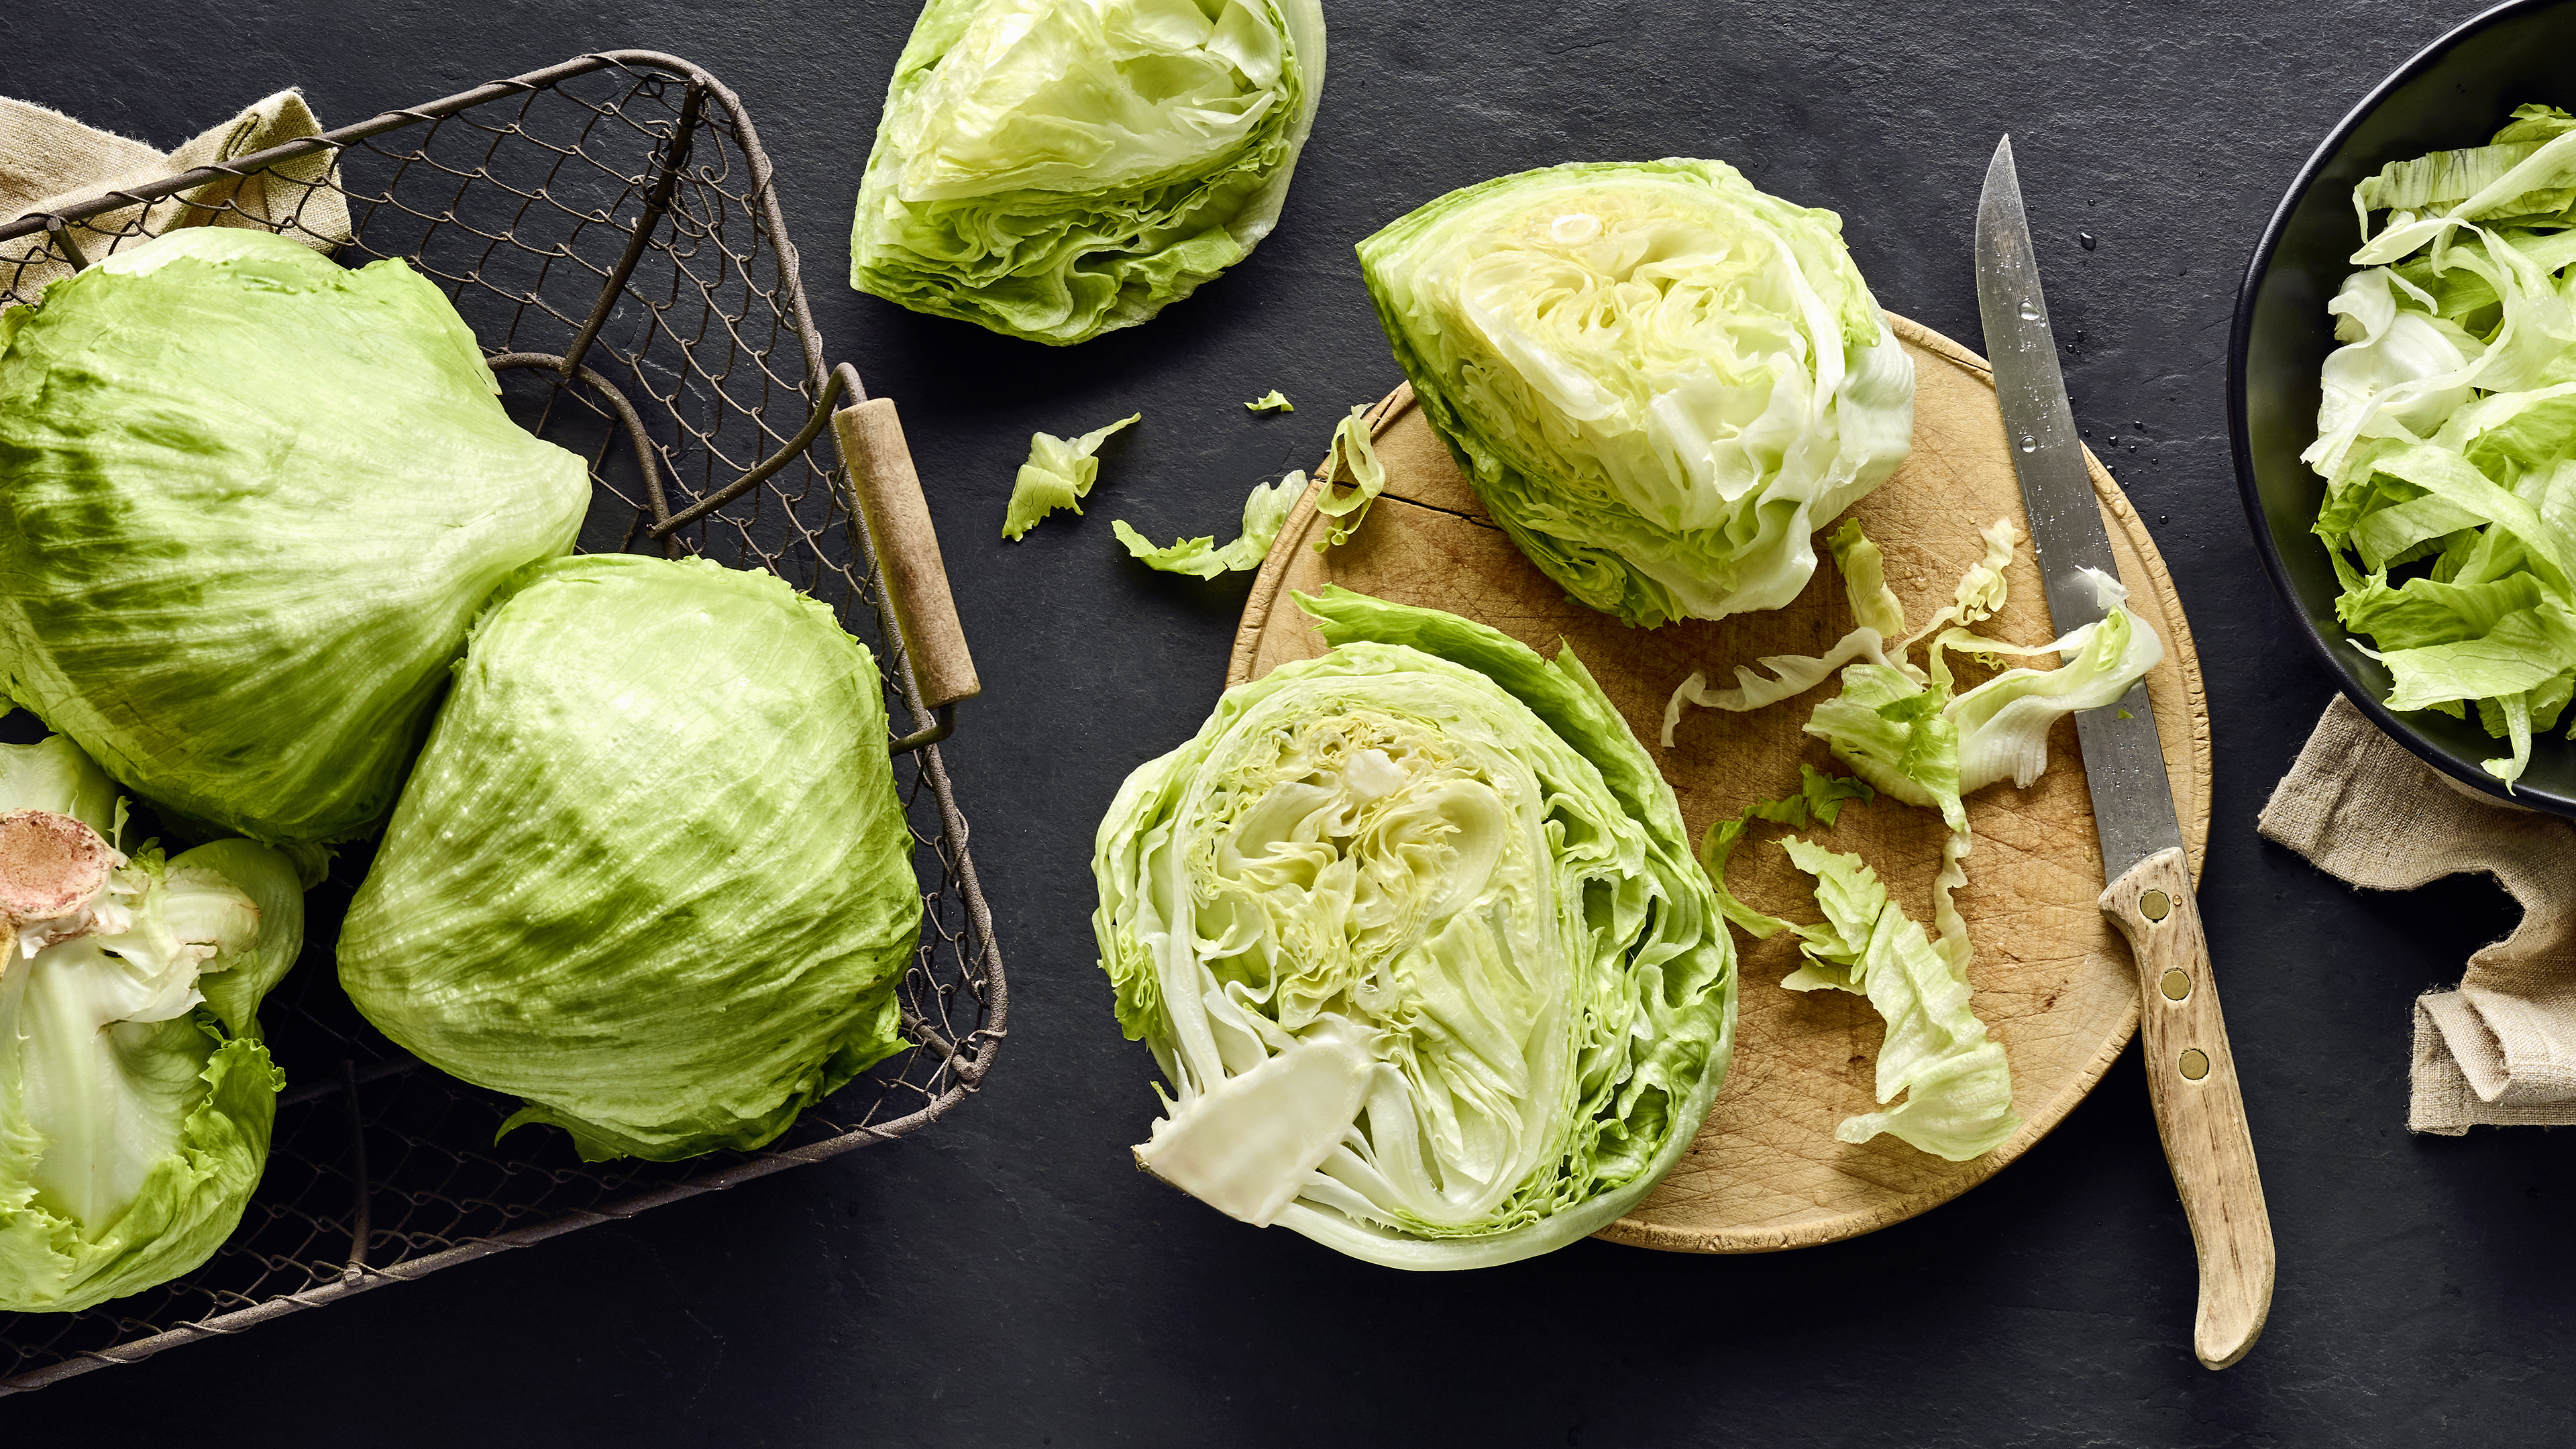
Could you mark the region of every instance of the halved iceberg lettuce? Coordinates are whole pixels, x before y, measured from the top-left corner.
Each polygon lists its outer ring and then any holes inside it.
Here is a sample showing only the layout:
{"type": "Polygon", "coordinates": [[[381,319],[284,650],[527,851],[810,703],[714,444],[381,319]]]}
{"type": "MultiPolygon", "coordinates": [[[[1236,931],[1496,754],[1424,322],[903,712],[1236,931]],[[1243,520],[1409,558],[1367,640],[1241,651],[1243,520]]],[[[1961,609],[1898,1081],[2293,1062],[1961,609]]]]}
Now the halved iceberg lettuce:
{"type": "Polygon", "coordinates": [[[1609,1224],[1645,1195],[1689,1147],[1727,1070],[1732,1041],[1736,958],[1707,878],[1693,861],[1674,796],[1622,719],[1569,649],[1551,662],[1497,631],[1442,612],[1392,605],[1335,587],[1302,603],[1334,650],[1227,691],[1197,737],[1131,774],[1099,826],[1093,866],[1100,896],[1094,926],[1122,1029],[1150,1046],[1171,1088],[1137,1160],[1158,1175],[1245,1222],[1283,1225],[1352,1256],[1409,1269],[1469,1269],[1544,1253],[1609,1224]]]}

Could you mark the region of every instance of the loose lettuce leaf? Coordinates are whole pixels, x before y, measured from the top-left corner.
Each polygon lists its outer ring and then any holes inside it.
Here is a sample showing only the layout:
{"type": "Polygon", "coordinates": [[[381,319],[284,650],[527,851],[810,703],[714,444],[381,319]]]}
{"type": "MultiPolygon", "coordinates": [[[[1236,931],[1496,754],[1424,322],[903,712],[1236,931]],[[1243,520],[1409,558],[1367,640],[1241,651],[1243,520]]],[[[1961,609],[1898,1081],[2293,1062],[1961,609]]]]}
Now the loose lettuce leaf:
{"type": "Polygon", "coordinates": [[[472,335],[438,288],[400,259],[345,270],[295,242],[259,231],[208,227],[177,230],[52,284],[40,309],[13,312],[0,363],[0,690],[74,740],[127,788],[195,822],[273,842],[333,841],[369,833],[389,808],[477,609],[508,573],[569,547],[591,492],[579,457],[531,436],[508,418],[472,335]]]}
{"type": "Polygon", "coordinates": [[[1247,1222],[1282,1224],[1351,1255],[1406,1269],[1466,1268],[1527,1258],[1599,1229],[1631,1207],[1686,1151],[1724,1074],[1732,1042],[1733,953],[1706,878],[1691,861],[1674,795],[1570,650],[1549,661],[1484,625],[1333,589],[1302,602],[1333,650],[1228,691],[1197,738],[1130,775],[1100,826],[1093,864],[1101,901],[1093,921],[1123,1030],[1150,1045],[1170,1085],[1164,1116],[1138,1154],[1143,1164],[1247,1222]]]}
{"type": "Polygon", "coordinates": [[[1107,438],[1141,419],[1139,412],[1068,441],[1044,432],[1032,434],[1029,457],[1017,471],[1002,531],[1004,539],[1016,541],[1052,511],[1068,508],[1078,515],[1082,512],[1079,500],[1087,495],[1097,478],[1099,462],[1095,454],[1107,438]]]}
{"type": "Polygon", "coordinates": [[[1644,163],[1571,164],[1499,178],[1435,199],[1359,244],[1362,268],[1383,328],[1425,411],[1492,515],[1534,563],[1578,599],[1636,626],[1779,607],[1795,597],[1815,568],[1810,533],[1889,476],[1909,452],[1914,371],[1849,256],[1833,213],[1797,207],[1761,192],[1721,161],[1670,159],[1644,163]]]}
{"type": "Polygon", "coordinates": [[[526,1100],[511,1122],[560,1125],[586,1157],[676,1158],[770,1142],[804,1109],[901,1045],[894,991],[920,937],[921,910],[910,834],[892,783],[878,667],[827,608],[773,577],[701,561],[603,554],[552,561],[515,575],[481,621],[338,940],[339,978],[358,1009],[397,1043],[449,1074],[526,1100]]]}
{"type": "Polygon", "coordinates": [[[1273,389],[1257,399],[1246,403],[1247,409],[1255,413],[1268,412],[1293,413],[1295,409],[1294,404],[1279,390],[1273,389]]]}
{"type": "Polygon", "coordinates": [[[917,311],[967,320],[1006,335],[1061,346],[1143,322],[1244,258],[1275,225],[1323,86],[1325,53],[1322,7],[1313,0],[930,0],[897,63],[855,209],[851,285],[917,311]]]}
{"type": "Polygon", "coordinates": [[[1212,536],[1184,539],[1161,548],[1122,520],[1113,520],[1113,530],[1132,556],[1156,570],[1213,578],[1222,573],[1259,567],[1291,510],[1308,485],[1303,472],[1293,472],[1276,484],[1256,485],[1244,504],[1239,538],[1220,548],[1212,536]]]}
{"type": "Polygon", "coordinates": [[[1832,828],[1845,801],[1874,799],[1873,789],[1861,779],[1829,775],[1801,762],[1801,790],[1785,797],[1755,803],[1737,817],[1713,823],[1700,842],[1698,856],[1725,919],[1757,940],[1766,939],[1780,931],[1793,928],[1792,923],[1753,909],[1734,896],[1726,882],[1726,871],[1733,850],[1753,821],[1765,820],[1803,830],[1812,824],[1832,828]]]}
{"type": "Polygon", "coordinates": [[[1801,949],[1810,964],[1785,982],[1794,989],[1842,989],[1866,996],[1888,1027],[1877,1059],[1875,1097],[1885,1110],[1851,1117],[1837,1127],[1837,1140],[1857,1145],[1885,1132],[1948,1161],[1968,1161],[2006,1142],[2024,1123],[2013,1109],[2008,1060],[1971,1008],[1964,958],[1954,965],[1893,902],[1870,869],[1855,855],[1834,852],[1794,836],[1782,842],[1795,864],[1814,879],[1816,899],[1826,919],[1818,926],[1800,928],[1801,949]],[[1886,1108],[1901,1093],[1906,1100],[1886,1108]]]}
{"type": "Polygon", "coordinates": [[[1367,421],[1368,405],[1354,406],[1336,429],[1322,474],[1326,484],[1317,497],[1317,511],[1334,521],[1317,551],[1342,544],[1357,531],[1385,484],[1385,469],[1376,456],[1367,421]]]}
{"type": "MultiPolygon", "coordinates": [[[[30,924],[0,966],[0,1311],[71,1312],[154,1286],[201,1265],[232,1231],[262,1173],[281,1078],[262,1045],[255,1010],[301,949],[303,901],[293,868],[277,851],[232,838],[167,859],[157,847],[140,847],[111,872],[105,889],[70,915],[30,924]]],[[[68,815],[113,840],[125,810],[105,774],[59,734],[34,745],[0,745],[0,813],[31,808],[68,815]]]]}

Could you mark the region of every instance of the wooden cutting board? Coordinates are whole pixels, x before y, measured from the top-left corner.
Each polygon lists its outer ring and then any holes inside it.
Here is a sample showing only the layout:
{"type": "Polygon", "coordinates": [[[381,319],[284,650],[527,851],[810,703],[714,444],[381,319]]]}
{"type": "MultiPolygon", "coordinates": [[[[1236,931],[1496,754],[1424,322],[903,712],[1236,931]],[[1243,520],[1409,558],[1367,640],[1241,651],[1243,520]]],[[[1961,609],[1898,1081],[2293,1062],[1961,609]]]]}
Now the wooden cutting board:
{"type": "MultiPolygon", "coordinates": [[[[1796,962],[1790,937],[1740,945],[1737,1041],[1730,1076],[1689,1154],[1652,1195],[1600,1237],[1693,1253],[1770,1251],[1845,1239],[1924,1212],[1991,1176],[2067,1115],[2124,1046],[2139,1018],[2129,951],[2094,904],[2105,879],[2071,718],[2052,733],[2050,768],[2026,790],[1996,784],[1966,802],[1975,843],[1958,901],[1973,937],[1973,1006],[2006,1049],[2025,1129],[1985,1158],[1954,1165],[1885,1136],[1855,1147],[1833,1138],[1841,1119],[1869,1109],[1882,1025],[1865,1000],[1842,992],[1791,993],[1777,984],[1796,962]]],[[[1762,655],[1823,653],[1854,624],[1830,560],[1786,609],[1639,631],[1567,598],[1490,521],[1406,387],[1383,399],[1370,417],[1388,486],[1355,538],[1324,554],[1312,490],[1292,514],[1254,584],[1235,642],[1229,686],[1325,649],[1288,594],[1336,583],[1392,601],[1441,608],[1483,621],[1546,653],[1573,646],[1666,773],[1695,842],[1711,822],[1795,788],[1800,760],[1845,772],[1800,726],[1834,684],[1750,714],[1689,710],[1669,751],[1655,744],[1667,695],[1696,666],[1721,683],[1762,655]]],[[[1913,454],[1896,475],[1851,510],[1886,554],[1887,579],[1916,625],[1949,600],[1960,573],[1981,555],[1978,527],[2006,515],[2027,529],[1988,369],[1981,359],[1942,335],[1890,316],[1918,371],[1913,454]]],[[[2185,617],[2149,532],[2096,458],[2087,459],[2131,605],[2168,646],[2149,683],[2189,855],[2197,871],[2208,833],[2212,749],[2202,678],[2185,617]]],[[[1820,842],[1862,855],[1913,918],[1926,922],[1944,832],[1936,812],[1881,801],[1849,806],[1820,842]]],[[[1757,826],[1736,853],[1729,879],[1750,905],[1795,919],[1816,919],[1816,908],[1769,826],[1757,826]]],[[[2022,645],[2051,638],[2037,568],[2025,541],[2009,570],[2010,602],[1983,632],[2022,645]]],[[[1967,665],[1962,688],[1986,676],[1967,665]]]]}

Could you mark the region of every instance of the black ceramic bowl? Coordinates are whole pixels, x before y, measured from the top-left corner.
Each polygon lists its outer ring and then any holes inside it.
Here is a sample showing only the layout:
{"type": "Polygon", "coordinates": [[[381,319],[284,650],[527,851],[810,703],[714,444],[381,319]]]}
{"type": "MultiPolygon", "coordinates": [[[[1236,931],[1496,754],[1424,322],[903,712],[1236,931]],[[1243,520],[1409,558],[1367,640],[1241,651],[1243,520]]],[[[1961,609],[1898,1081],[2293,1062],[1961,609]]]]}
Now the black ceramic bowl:
{"type": "Polygon", "coordinates": [[[2443,772],[2500,798],[2561,814],[2576,815],[2576,745],[2554,732],[2535,738],[2529,767],[2510,797],[2480,763],[2507,752],[2473,720],[2457,721],[2427,711],[2397,716],[2384,707],[2390,676],[2340,628],[2333,606],[2340,592],[2327,551],[2312,531],[2325,485],[2298,457],[2316,435],[2320,363],[2335,344],[2325,306],[2348,274],[2360,238],[2350,197],[2354,185],[2389,162],[2438,150],[2483,144],[2517,104],[2538,101],[2576,108],[2576,0],[2517,0],[2481,14],[2438,40],[2394,72],[2336,126],[2300,172],[2261,238],[2238,296],[2230,356],[2230,418],[2237,472],[2253,531],[2274,582],[2346,693],[2380,728],[2443,772]]]}

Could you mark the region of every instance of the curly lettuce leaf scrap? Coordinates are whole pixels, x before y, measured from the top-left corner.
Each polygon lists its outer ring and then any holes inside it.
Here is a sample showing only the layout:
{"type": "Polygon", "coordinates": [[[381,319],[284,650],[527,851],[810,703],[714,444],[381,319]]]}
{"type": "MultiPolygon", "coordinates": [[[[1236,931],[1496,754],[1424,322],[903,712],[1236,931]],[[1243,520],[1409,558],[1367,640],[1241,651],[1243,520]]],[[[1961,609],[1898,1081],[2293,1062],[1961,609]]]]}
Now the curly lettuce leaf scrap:
{"type": "Polygon", "coordinates": [[[1280,390],[1272,389],[1259,398],[1245,403],[1247,410],[1256,413],[1266,412],[1293,413],[1296,407],[1280,390]]]}
{"type": "Polygon", "coordinates": [[[1140,411],[1070,440],[1042,432],[1032,434],[1029,457],[1017,471],[1002,531],[1004,539],[1016,541],[1054,510],[1067,508],[1080,515],[1080,499],[1087,496],[1100,470],[1096,453],[1107,438],[1141,419],[1140,411]]]}
{"type": "Polygon", "coordinates": [[[1386,479],[1384,467],[1375,454],[1367,420],[1369,406],[1358,405],[1338,424],[1322,474],[1325,486],[1318,494],[1316,511],[1334,520],[1325,538],[1316,545],[1317,551],[1342,544],[1360,528],[1372,503],[1383,491],[1386,479]],[[1346,492],[1338,485],[1350,485],[1346,492]]]}
{"type": "Polygon", "coordinates": [[[1971,1009],[1964,932],[1948,899],[1966,836],[1954,833],[1935,903],[1945,939],[1938,945],[1892,901],[1872,870],[1858,856],[1829,850],[1796,836],[1781,842],[1795,864],[1812,879],[1824,922],[1798,930],[1806,965],[1782,983],[1798,990],[1838,989],[1865,996],[1887,1025],[1876,1063],[1875,1097],[1885,1110],[1848,1117],[1836,1130],[1837,1140],[1858,1145],[1884,1132],[1949,1161],[1969,1161],[2005,1143],[2024,1125],[2013,1105],[2008,1058],[1971,1009]]]}
{"type": "Polygon", "coordinates": [[[1306,489],[1308,481],[1302,472],[1292,472],[1276,484],[1256,485],[1243,506],[1240,537],[1220,548],[1212,535],[1181,540],[1158,548],[1150,540],[1123,520],[1113,520],[1113,530],[1132,556],[1159,571],[1189,574],[1211,579],[1225,572],[1258,567],[1262,563],[1294,505],[1306,489]]]}

